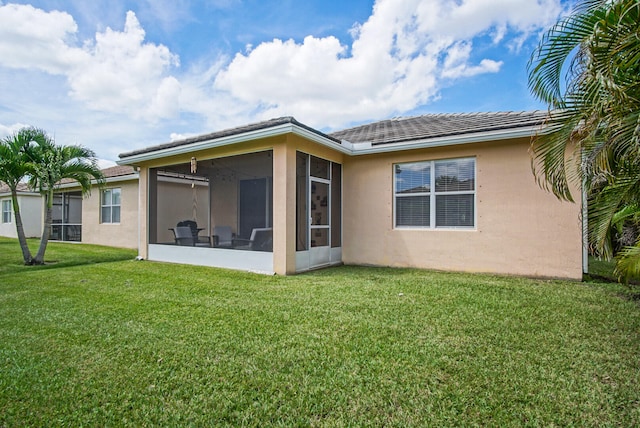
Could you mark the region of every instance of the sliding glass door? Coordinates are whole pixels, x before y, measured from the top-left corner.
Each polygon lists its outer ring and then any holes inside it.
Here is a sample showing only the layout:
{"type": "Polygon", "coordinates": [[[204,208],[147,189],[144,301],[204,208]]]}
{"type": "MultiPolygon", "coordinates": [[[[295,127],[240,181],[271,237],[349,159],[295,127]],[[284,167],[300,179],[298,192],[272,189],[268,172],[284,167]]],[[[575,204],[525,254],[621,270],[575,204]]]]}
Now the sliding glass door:
{"type": "Polygon", "coordinates": [[[297,156],[297,189],[296,194],[297,211],[296,270],[300,271],[341,262],[341,165],[299,152],[297,156]]]}

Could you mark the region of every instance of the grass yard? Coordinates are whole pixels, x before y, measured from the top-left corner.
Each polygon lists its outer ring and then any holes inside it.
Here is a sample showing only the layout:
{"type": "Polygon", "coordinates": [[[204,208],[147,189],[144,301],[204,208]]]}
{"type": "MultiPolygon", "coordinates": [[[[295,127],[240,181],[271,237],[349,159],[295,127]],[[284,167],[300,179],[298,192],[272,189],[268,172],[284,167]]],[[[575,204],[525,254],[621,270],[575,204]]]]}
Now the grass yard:
{"type": "Polygon", "coordinates": [[[52,264],[42,267],[23,267],[17,241],[0,238],[0,426],[333,426],[640,426],[640,308],[631,289],[612,283],[584,283],[398,269],[341,267],[288,277],[258,275],[217,269],[132,261],[135,252],[83,245],[51,243],[47,253],[52,264]]]}

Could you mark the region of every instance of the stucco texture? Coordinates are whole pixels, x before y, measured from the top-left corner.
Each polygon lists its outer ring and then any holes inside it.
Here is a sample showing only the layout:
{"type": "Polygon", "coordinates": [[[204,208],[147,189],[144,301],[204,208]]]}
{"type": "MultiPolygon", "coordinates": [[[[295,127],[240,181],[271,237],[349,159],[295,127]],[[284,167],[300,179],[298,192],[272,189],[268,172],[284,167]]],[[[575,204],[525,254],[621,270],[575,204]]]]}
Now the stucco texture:
{"type": "Polygon", "coordinates": [[[121,216],[120,223],[101,223],[100,219],[101,199],[101,191],[97,186],[93,186],[90,195],[83,200],[82,213],[82,243],[95,244],[126,248],[138,248],[139,235],[138,230],[138,179],[111,183],[106,185],[104,189],[121,188],[121,216]]]}
{"type": "Polygon", "coordinates": [[[579,204],[558,201],[555,196],[541,189],[535,181],[531,168],[528,137],[523,139],[473,144],[346,158],[343,170],[343,261],[347,264],[356,264],[422,268],[459,271],[484,272],[547,277],[582,278],[582,234],[579,204]],[[395,163],[457,158],[473,156],[476,160],[476,227],[472,229],[440,229],[394,228],[393,205],[393,167],[395,163]]]}
{"type": "MultiPolygon", "coordinates": [[[[24,231],[27,238],[38,238],[42,235],[43,219],[43,214],[44,210],[42,197],[37,194],[18,194],[18,203],[20,207],[20,212],[23,224],[24,231]]],[[[15,222],[15,215],[12,207],[11,223],[2,223],[0,220],[0,236],[13,238],[17,238],[17,232],[15,222]]],[[[0,198],[0,208],[2,200],[11,201],[11,196],[0,198]]]]}

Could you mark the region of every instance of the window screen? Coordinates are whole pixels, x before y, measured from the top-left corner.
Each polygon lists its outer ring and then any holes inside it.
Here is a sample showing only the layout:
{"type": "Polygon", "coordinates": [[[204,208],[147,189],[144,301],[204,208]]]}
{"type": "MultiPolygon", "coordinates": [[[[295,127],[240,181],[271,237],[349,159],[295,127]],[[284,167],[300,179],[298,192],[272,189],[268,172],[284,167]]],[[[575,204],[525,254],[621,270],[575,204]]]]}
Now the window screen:
{"type": "Polygon", "coordinates": [[[101,208],[101,215],[102,223],[120,223],[121,199],[121,189],[117,188],[104,190],[102,193],[101,208]]]}
{"type": "Polygon", "coordinates": [[[429,161],[398,164],[394,165],[395,227],[449,228],[470,228],[475,227],[475,158],[470,158],[436,161],[429,161]]]}

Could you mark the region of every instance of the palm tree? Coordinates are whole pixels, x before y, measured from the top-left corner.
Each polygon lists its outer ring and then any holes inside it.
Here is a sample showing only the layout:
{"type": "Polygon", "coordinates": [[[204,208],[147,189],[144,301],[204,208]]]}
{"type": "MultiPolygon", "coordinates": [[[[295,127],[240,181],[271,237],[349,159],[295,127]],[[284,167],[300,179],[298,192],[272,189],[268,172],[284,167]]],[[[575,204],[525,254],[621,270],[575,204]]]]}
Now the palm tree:
{"type": "Polygon", "coordinates": [[[37,141],[37,145],[32,152],[32,160],[29,164],[29,172],[30,176],[29,183],[32,188],[38,189],[45,198],[45,219],[39,249],[34,259],[34,264],[44,264],[44,256],[48,242],[52,220],[52,212],[54,192],[64,179],[72,179],[80,185],[83,196],[90,192],[93,179],[101,186],[104,182],[104,177],[97,164],[94,152],[87,148],[78,145],[62,146],[56,145],[50,138],[42,141],[37,141]]]}
{"type": "Polygon", "coordinates": [[[17,199],[17,189],[20,182],[28,175],[29,169],[29,163],[33,158],[32,150],[34,141],[42,144],[47,140],[47,135],[44,131],[36,128],[29,127],[23,128],[9,136],[0,140],[0,181],[4,182],[10,189],[17,233],[25,264],[33,264],[33,258],[27,244],[20,210],[20,206],[17,199]]]}
{"type": "MultiPolygon", "coordinates": [[[[572,200],[571,187],[583,184],[589,196],[589,232],[596,252],[606,257],[611,255],[611,248],[606,242],[617,213],[627,211],[626,207],[640,205],[640,7],[638,0],[583,0],[578,2],[572,14],[561,20],[546,33],[533,53],[529,65],[529,85],[535,96],[547,103],[550,109],[545,129],[532,141],[533,168],[540,184],[561,199],[572,200]]],[[[627,248],[620,253],[617,266],[619,276],[626,277],[640,271],[640,240],[635,247],[627,248]]]]}

